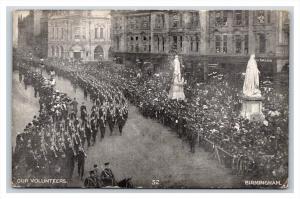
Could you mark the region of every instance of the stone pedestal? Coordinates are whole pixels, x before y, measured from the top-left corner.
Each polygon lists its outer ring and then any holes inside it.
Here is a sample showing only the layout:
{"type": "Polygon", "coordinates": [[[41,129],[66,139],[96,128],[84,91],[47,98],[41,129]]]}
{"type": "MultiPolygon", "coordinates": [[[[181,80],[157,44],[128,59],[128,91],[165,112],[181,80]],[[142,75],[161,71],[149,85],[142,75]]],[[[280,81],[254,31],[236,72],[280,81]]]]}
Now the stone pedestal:
{"type": "Polygon", "coordinates": [[[262,112],[263,104],[262,106],[263,97],[253,97],[241,96],[242,104],[240,115],[242,117],[250,120],[251,121],[260,121],[264,120],[264,116],[262,112]]]}
{"type": "Polygon", "coordinates": [[[185,100],[184,87],[183,88],[184,82],[174,82],[170,89],[169,94],[169,99],[184,100],[185,100]]]}

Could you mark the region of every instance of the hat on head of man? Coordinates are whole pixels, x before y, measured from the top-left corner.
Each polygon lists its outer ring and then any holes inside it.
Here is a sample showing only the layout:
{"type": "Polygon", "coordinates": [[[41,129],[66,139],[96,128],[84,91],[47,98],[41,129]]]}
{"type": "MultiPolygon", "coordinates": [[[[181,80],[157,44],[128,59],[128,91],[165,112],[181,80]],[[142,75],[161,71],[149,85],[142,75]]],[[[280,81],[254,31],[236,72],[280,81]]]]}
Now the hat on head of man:
{"type": "Polygon", "coordinates": [[[92,170],[90,171],[89,172],[90,175],[94,174],[94,171],[92,170]]]}

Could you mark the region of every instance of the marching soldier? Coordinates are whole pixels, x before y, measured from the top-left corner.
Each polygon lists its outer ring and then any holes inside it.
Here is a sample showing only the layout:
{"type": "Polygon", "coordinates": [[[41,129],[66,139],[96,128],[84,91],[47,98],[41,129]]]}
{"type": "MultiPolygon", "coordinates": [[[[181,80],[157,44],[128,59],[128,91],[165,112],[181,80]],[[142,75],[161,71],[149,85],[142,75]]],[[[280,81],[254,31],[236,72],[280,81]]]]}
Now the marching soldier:
{"type": "Polygon", "coordinates": [[[81,126],[78,128],[79,133],[82,146],[84,149],[85,142],[87,138],[85,129],[83,125],[79,125],[81,126]]]}
{"type": "Polygon", "coordinates": [[[87,118],[87,109],[83,101],[82,104],[80,108],[81,116],[82,121],[85,123],[87,119],[86,116],[87,118]]]}
{"type": "Polygon", "coordinates": [[[85,126],[85,133],[88,146],[89,147],[90,147],[90,143],[91,135],[92,135],[91,128],[89,122],[85,124],[84,123],[81,125],[85,126]]]}
{"type": "Polygon", "coordinates": [[[104,116],[101,116],[98,121],[100,129],[101,136],[101,140],[104,138],[105,134],[105,129],[106,125],[105,127],[105,121],[104,116]]]}
{"type": "Polygon", "coordinates": [[[87,157],[86,153],[85,153],[83,148],[80,145],[77,156],[78,164],[78,174],[81,180],[82,180],[84,173],[85,158],[87,157]]]}
{"type": "Polygon", "coordinates": [[[93,142],[93,146],[95,144],[96,140],[97,133],[98,131],[97,122],[95,118],[93,117],[91,120],[91,127],[93,142]]]}

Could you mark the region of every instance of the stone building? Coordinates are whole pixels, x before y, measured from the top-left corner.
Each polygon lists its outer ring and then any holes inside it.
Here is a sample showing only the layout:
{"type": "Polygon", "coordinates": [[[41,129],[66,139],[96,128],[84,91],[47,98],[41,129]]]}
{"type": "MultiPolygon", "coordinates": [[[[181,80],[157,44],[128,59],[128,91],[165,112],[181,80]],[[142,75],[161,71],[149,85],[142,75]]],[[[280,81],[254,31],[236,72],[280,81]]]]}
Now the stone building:
{"type": "Polygon", "coordinates": [[[57,11],[52,11],[48,18],[48,57],[63,58],[80,59],[84,61],[104,60],[109,58],[110,54],[110,47],[111,43],[110,38],[110,13],[107,11],[92,11],[66,10],[64,11],[61,10],[57,11]]]}
{"type": "Polygon", "coordinates": [[[120,55],[125,59],[129,59],[133,61],[137,58],[151,61],[157,64],[161,63],[163,60],[167,59],[168,55],[176,53],[187,55],[197,55],[205,53],[204,48],[200,44],[206,36],[206,31],[202,32],[201,30],[206,30],[206,22],[200,19],[206,18],[199,16],[204,14],[200,11],[177,11],[155,10],[142,11],[112,11],[112,44],[113,50],[116,56],[120,55]],[[149,54],[151,55],[149,59],[149,54]]]}
{"type": "Polygon", "coordinates": [[[39,55],[39,57],[46,58],[48,54],[48,16],[50,12],[49,10],[35,10],[34,13],[35,17],[36,15],[34,22],[34,34],[33,34],[35,38],[35,45],[37,49],[36,50],[39,55]]]}
{"type": "Polygon", "coordinates": [[[222,64],[224,66],[232,65],[231,69],[237,65],[243,65],[248,59],[250,54],[256,54],[257,59],[260,69],[266,72],[279,72],[284,65],[288,63],[289,53],[288,54],[289,44],[289,19],[288,12],[284,11],[258,10],[253,11],[243,10],[217,10],[215,11],[209,11],[208,42],[208,53],[214,62],[222,64]],[[234,60],[234,65],[232,62],[234,60]]]}
{"type": "Polygon", "coordinates": [[[18,43],[17,47],[22,49],[26,49],[31,51],[35,56],[43,58],[47,57],[48,45],[48,15],[49,11],[43,10],[30,10],[28,15],[26,17],[22,17],[22,15],[18,16],[18,43]]]}
{"type": "Polygon", "coordinates": [[[175,53],[180,55],[184,64],[193,71],[198,70],[205,71],[208,66],[218,66],[222,68],[227,68],[240,70],[244,69],[251,53],[255,53],[260,66],[264,71],[280,71],[283,66],[288,63],[289,17],[287,11],[233,10],[214,10],[206,11],[184,10],[140,10],[138,11],[112,11],[112,45],[115,56],[123,57],[123,60],[133,61],[136,59],[150,60],[158,65],[175,53]]]}
{"type": "MultiPolygon", "coordinates": [[[[34,25],[34,12],[32,11],[30,11],[28,15],[24,17],[22,16],[24,15],[18,15],[18,34],[17,47],[20,48],[27,48],[32,47],[33,43],[33,39],[34,25]]],[[[18,12],[17,10],[16,12],[18,12]]]]}

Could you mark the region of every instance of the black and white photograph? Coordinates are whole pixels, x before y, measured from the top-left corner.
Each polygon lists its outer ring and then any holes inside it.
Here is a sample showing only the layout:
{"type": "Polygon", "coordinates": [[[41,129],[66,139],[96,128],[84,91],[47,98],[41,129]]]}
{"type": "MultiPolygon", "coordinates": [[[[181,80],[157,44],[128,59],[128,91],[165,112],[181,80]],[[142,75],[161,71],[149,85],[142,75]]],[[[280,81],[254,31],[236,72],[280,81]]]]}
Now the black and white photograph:
{"type": "Polygon", "coordinates": [[[12,113],[11,136],[11,188],[71,188],[94,189],[275,189],[284,190],[289,187],[289,107],[290,25],[292,14],[289,9],[223,9],[217,9],[89,9],[17,9],[11,12],[13,27],[11,115],[12,113]]]}

